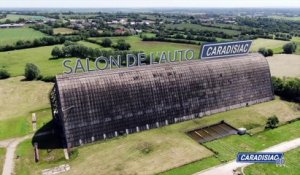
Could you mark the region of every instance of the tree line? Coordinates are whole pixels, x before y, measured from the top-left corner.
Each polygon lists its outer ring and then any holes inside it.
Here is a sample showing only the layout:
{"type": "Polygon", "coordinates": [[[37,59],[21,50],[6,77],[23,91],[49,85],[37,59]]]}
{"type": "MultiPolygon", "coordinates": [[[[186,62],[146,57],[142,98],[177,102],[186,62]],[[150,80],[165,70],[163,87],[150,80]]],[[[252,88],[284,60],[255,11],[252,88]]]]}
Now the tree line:
{"type": "MultiPolygon", "coordinates": [[[[107,57],[112,56],[116,57],[117,55],[121,55],[122,57],[126,57],[127,54],[132,54],[136,55],[142,51],[117,50],[101,50],[98,48],[92,48],[84,46],[84,45],[72,42],[66,42],[62,48],[56,47],[53,48],[51,54],[53,58],[52,59],[64,58],[68,57],[87,58],[91,58],[89,59],[94,60],[98,57],[103,56],[109,58],[107,57]]],[[[120,40],[118,43],[122,45],[124,44],[124,41],[120,40]]]]}
{"type": "Polygon", "coordinates": [[[66,41],[73,41],[73,42],[82,40],[81,39],[81,38],[82,37],[74,35],[76,36],[59,36],[51,37],[53,36],[39,38],[32,41],[28,40],[27,41],[21,40],[18,41],[14,44],[9,44],[1,46],[0,47],[0,51],[7,51],[21,49],[28,48],[32,48],[42,46],[46,46],[50,45],[61,44],[65,42],[66,41]]]}
{"type": "Polygon", "coordinates": [[[283,78],[283,79],[275,77],[272,77],[272,81],[274,92],[277,95],[284,98],[300,102],[300,79],[298,78],[283,78]]]}

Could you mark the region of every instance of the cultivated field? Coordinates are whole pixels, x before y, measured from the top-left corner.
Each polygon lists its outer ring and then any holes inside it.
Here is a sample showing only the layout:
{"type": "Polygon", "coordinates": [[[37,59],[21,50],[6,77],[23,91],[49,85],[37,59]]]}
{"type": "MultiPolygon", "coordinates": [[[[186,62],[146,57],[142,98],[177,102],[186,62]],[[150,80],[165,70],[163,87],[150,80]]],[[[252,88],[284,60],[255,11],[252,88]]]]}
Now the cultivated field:
{"type": "Polygon", "coordinates": [[[25,28],[20,28],[4,29],[0,29],[0,46],[6,45],[9,44],[13,44],[17,42],[19,40],[28,40],[32,41],[35,39],[40,38],[46,35],[40,32],[30,28],[24,27],[25,28]]]}
{"type": "Polygon", "coordinates": [[[248,175],[254,175],[258,174],[263,175],[284,175],[288,174],[291,175],[295,175],[299,174],[300,170],[299,162],[300,160],[300,148],[296,148],[296,149],[289,151],[284,154],[285,161],[285,165],[287,165],[283,167],[279,167],[274,164],[257,164],[249,166],[244,169],[245,174],[248,175]]]}
{"type": "Polygon", "coordinates": [[[283,41],[279,40],[269,39],[257,38],[259,39],[255,39],[252,46],[251,47],[251,51],[256,52],[257,52],[259,48],[263,48],[272,49],[274,53],[282,53],[283,51],[282,47],[283,47],[284,44],[288,43],[288,41],[283,41]]]}
{"type": "Polygon", "coordinates": [[[170,24],[166,25],[166,28],[170,28],[185,29],[202,30],[206,30],[213,31],[222,32],[232,35],[240,34],[241,32],[237,30],[223,29],[215,27],[201,26],[203,25],[193,24],[184,23],[182,24],[170,24]]]}
{"type": "Polygon", "coordinates": [[[282,54],[278,54],[271,57],[267,57],[267,58],[270,68],[272,76],[281,77],[300,77],[300,55],[282,54]]]}
{"type": "Polygon", "coordinates": [[[54,28],[53,30],[54,34],[62,34],[63,35],[68,34],[72,34],[76,32],[77,31],[72,29],[66,28],[54,28]]]}
{"type": "Polygon", "coordinates": [[[53,83],[47,83],[40,81],[22,81],[23,77],[14,77],[4,80],[0,80],[0,100],[0,115],[0,121],[5,119],[14,117],[18,117],[26,115],[31,111],[49,107],[49,103],[48,94],[53,86],[53,83]]]}
{"type": "MultiPolygon", "coordinates": [[[[30,141],[22,143],[18,148],[18,153],[21,157],[17,162],[17,174],[22,171],[22,174],[39,174],[42,169],[56,166],[68,162],[72,168],[67,174],[154,174],[204,158],[207,158],[211,161],[197,161],[201,164],[191,169],[196,171],[202,168],[221,163],[221,158],[220,160],[215,157],[211,157],[212,152],[197,143],[185,134],[186,131],[218,122],[224,119],[235,127],[245,127],[253,130],[249,131],[253,133],[263,130],[267,117],[276,114],[282,123],[295,118],[300,115],[300,111],[297,111],[296,104],[276,99],[276,100],[243,108],[221,113],[198,119],[147,131],[117,138],[81,147],[77,149],[75,157],[70,161],[63,160],[63,151],[59,149],[49,153],[45,150],[40,151],[42,161],[38,164],[33,163],[32,152],[28,151],[33,149],[30,141]],[[32,165],[29,169],[28,164],[32,165]]],[[[226,142],[233,142],[232,138],[239,143],[243,141],[249,140],[248,142],[253,149],[257,149],[263,147],[262,145],[255,147],[254,143],[259,140],[262,136],[252,139],[248,136],[233,136],[226,142]]],[[[295,130],[289,131],[287,135],[291,132],[291,136],[280,137],[269,144],[274,144],[282,140],[286,140],[299,134],[299,121],[298,123],[295,130]]],[[[176,169],[177,174],[192,174],[184,171],[177,171],[176,169]]],[[[232,155],[224,158],[229,159],[232,155]]],[[[237,149],[238,144],[233,149],[237,149]]],[[[218,150],[220,146],[216,148],[211,147],[218,150]]],[[[267,138],[265,135],[262,140],[267,138]]],[[[243,147],[242,143],[239,147],[243,147]]],[[[229,154],[227,150],[226,156],[229,154]]]]}

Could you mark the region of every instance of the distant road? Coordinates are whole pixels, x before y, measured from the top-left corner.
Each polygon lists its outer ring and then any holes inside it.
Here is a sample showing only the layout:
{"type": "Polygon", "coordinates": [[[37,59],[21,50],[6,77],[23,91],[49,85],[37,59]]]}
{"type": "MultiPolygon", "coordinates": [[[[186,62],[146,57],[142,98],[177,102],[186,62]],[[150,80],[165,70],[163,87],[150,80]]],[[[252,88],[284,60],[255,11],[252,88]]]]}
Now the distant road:
{"type": "MultiPolygon", "coordinates": [[[[234,174],[233,171],[234,170],[240,167],[245,167],[252,164],[253,163],[237,163],[234,159],[233,161],[223,164],[217,166],[195,173],[195,175],[232,175],[234,174]]],[[[281,143],[273,146],[261,151],[262,152],[284,152],[300,147],[300,138],[298,138],[293,140],[284,142],[281,143]]]]}

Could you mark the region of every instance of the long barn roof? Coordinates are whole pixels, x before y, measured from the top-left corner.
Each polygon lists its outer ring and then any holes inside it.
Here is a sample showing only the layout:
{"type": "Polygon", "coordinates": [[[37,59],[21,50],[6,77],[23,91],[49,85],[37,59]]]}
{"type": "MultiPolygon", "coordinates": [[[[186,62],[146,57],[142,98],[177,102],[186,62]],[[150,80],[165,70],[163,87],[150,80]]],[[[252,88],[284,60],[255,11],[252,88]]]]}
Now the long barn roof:
{"type": "Polygon", "coordinates": [[[67,141],[71,146],[78,145],[79,138],[85,142],[90,142],[90,137],[102,137],[102,133],[109,133],[139,126],[167,120],[174,121],[173,119],[194,114],[203,116],[213,113],[227,110],[269,100],[273,98],[269,66],[265,58],[258,54],[251,54],[244,56],[204,61],[199,60],[178,62],[127,68],[118,68],[110,70],[76,74],[59,75],[56,80],[57,94],[59,101],[59,113],[64,123],[65,132],[67,141]]]}

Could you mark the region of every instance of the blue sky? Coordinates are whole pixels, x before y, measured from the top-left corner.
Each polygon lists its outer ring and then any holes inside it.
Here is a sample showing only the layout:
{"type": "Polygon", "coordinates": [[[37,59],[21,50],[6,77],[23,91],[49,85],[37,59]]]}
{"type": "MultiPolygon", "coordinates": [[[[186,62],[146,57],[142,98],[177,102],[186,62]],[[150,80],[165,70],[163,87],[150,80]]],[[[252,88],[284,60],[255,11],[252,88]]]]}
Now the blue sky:
{"type": "Polygon", "coordinates": [[[296,8],[300,8],[300,0],[0,0],[0,8],[7,7],[19,8],[26,7],[52,7],[71,8],[75,7],[84,8],[109,8],[113,7],[118,8],[138,8],[145,7],[143,8],[152,7],[193,7],[197,8],[210,7],[224,7],[228,8],[233,7],[253,7],[270,8],[274,7],[279,8],[291,7],[296,8]]]}

